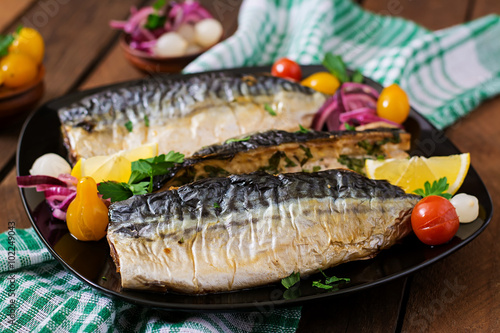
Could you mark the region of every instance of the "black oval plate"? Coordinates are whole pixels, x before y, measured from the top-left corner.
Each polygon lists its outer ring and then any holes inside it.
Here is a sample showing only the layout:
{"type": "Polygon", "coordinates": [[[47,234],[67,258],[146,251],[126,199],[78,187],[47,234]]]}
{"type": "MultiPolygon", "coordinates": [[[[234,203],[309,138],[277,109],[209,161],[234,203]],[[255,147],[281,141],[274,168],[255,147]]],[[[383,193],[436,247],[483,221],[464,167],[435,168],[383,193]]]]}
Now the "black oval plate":
{"type": "MultiPolygon", "coordinates": [[[[328,276],[347,277],[352,280],[332,290],[325,290],[312,287],[312,281],[322,278],[318,275],[302,279],[298,287],[287,291],[278,284],[238,291],[203,295],[184,295],[173,293],[161,293],[127,290],[122,290],[120,286],[120,277],[109,254],[109,247],[105,239],[98,242],[80,242],[73,238],[69,233],[64,222],[52,218],[42,194],[32,189],[20,189],[22,200],[28,215],[34,228],[51,253],[66,268],[84,282],[105,294],[130,302],[157,308],[193,311],[223,311],[246,310],[269,307],[298,305],[310,301],[320,300],[359,291],[410,274],[443,258],[462,247],[480,234],[492,219],[492,201],[484,184],[472,166],[459,192],[474,194],[480,201],[480,217],[470,224],[461,224],[456,236],[447,244],[433,247],[427,246],[418,241],[414,235],[407,236],[403,242],[383,251],[372,259],[343,264],[325,271],[328,276]]],[[[128,86],[139,81],[132,81],[70,94],[49,102],[33,113],[24,125],[19,141],[17,153],[17,175],[27,175],[35,159],[43,154],[51,152],[66,156],[67,152],[63,146],[57,110],[74,102],[87,95],[111,88],[128,86]]],[[[412,143],[411,154],[425,156],[458,154],[460,152],[444,134],[435,128],[413,109],[409,118],[404,125],[412,135],[412,143]]],[[[226,72],[236,72],[255,73],[269,71],[269,67],[230,69],[226,72]]],[[[304,66],[303,71],[306,75],[325,69],[319,66],[304,66]]],[[[381,86],[368,78],[364,81],[381,91],[381,86]]],[[[171,76],[180,79],[188,76],[171,76]]]]}

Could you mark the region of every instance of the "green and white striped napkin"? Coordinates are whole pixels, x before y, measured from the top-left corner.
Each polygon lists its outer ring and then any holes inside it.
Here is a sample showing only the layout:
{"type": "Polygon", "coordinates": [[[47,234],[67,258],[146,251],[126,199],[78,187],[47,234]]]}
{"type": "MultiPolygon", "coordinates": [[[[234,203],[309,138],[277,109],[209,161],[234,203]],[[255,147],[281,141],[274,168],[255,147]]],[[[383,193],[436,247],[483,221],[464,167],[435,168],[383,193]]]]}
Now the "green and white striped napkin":
{"type": "Polygon", "coordinates": [[[186,332],[295,332],[300,318],[300,308],[278,309],[272,312],[201,313],[192,314],[188,313],[161,311],[134,305],[105,296],[82,282],[63,268],[61,264],[54,260],[33,229],[15,229],[10,232],[0,234],[0,332],[186,332]]]}
{"type": "Polygon", "coordinates": [[[461,25],[433,32],[407,20],[373,14],[364,10],[350,1],[341,0],[248,0],[241,5],[239,17],[239,27],[236,33],[201,56],[185,68],[184,72],[196,72],[224,68],[269,65],[279,58],[288,57],[302,64],[320,64],[326,52],[331,52],[341,56],[349,67],[359,69],[362,73],[386,86],[394,82],[399,83],[408,94],[412,105],[438,128],[446,127],[476,107],[485,99],[500,93],[500,16],[492,15],[461,25]]]}

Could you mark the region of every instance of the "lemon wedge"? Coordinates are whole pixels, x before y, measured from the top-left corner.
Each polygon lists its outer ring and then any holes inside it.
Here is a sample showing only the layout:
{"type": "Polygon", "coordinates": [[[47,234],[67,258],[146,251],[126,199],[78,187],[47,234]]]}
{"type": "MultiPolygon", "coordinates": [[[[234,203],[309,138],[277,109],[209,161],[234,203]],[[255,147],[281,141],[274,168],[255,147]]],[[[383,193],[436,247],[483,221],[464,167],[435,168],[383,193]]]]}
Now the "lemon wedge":
{"type": "Polygon", "coordinates": [[[413,193],[415,189],[423,188],[426,181],[432,183],[446,176],[449,186],[447,193],[454,194],[461,186],[467,174],[470,164],[470,153],[445,156],[436,156],[428,158],[416,156],[409,159],[366,160],[365,164],[365,168],[367,176],[372,179],[387,179],[391,184],[399,186],[408,193],[413,193]]]}
{"type": "Polygon", "coordinates": [[[79,160],[73,168],[72,172],[77,178],[82,177],[91,177],[98,183],[105,181],[127,182],[129,180],[131,173],[131,163],[136,160],[150,158],[156,156],[158,153],[158,143],[151,143],[128,150],[121,151],[108,156],[96,156],[79,160]]]}

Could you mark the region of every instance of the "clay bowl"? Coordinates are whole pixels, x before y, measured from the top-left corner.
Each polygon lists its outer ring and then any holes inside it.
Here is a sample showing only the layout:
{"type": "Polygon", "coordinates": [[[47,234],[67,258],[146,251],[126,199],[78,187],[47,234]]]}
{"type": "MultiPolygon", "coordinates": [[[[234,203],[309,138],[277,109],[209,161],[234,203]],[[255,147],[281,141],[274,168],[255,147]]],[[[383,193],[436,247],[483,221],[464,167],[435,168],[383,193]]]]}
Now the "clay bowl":
{"type": "Polygon", "coordinates": [[[0,87],[0,119],[11,118],[15,117],[33,108],[39,101],[42,97],[44,92],[44,84],[43,80],[45,72],[44,66],[42,65],[35,80],[24,86],[17,88],[12,88],[0,87]]]}
{"type": "Polygon", "coordinates": [[[156,73],[160,72],[165,73],[178,73],[191,62],[204,52],[210,48],[207,48],[198,53],[177,57],[162,57],[154,56],[145,52],[130,48],[129,46],[130,38],[127,34],[122,34],[120,38],[120,44],[126,58],[130,63],[139,69],[148,73],[156,73]]]}

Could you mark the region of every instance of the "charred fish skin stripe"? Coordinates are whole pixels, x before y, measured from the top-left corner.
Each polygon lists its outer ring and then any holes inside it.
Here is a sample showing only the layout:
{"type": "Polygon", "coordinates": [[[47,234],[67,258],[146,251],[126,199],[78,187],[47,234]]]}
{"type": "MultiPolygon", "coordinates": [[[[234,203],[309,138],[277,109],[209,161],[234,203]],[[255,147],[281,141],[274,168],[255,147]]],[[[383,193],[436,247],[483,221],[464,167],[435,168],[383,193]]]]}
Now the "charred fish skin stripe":
{"type": "Polygon", "coordinates": [[[224,143],[204,147],[193,154],[193,157],[200,157],[209,155],[228,156],[232,155],[236,152],[252,150],[261,147],[277,146],[282,144],[295,142],[296,143],[303,143],[314,140],[329,139],[335,138],[360,136],[372,133],[382,134],[391,134],[394,141],[400,140],[400,136],[407,133],[405,131],[398,129],[381,128],[366,130],[361,132],[351,131],[332,131],[328,132],[311,130],[307,130],[307,132],[289,132],[281,130],[273,130],[251,134],[242,138],[237,138],[234,140],[229,140],[224,143]]]}
{"type": "Polygon", "coordinates": [[[168,119],[168,118],[181,117],[192,112],[198,102],[225,103],[235,101],[240,97],[255,96],[272,96],[282,91],[287,92],[297,92],[307,95],[312,95],[317,92],[309,88],[287,80],[267,75],[251,75],[238,73],[232,74],[221,72],[218,73],[202,74],[185,78],[173,79],[161,76],[138,82],[119,88],[106,91],[85,97],[78,102],[59,110],[59,118],[65,126],[82,127],[91,131],[97,124],[108,125],[118,120],[124,123],[128,121],[141,120],[146,116],[155,116],[168,119]]]}
{"type": "Polygon", "coordinates": [[[418,198],[418,196],[406,193],[400,188],[381,180],[371,180],[356,173],[347,170],[333,169],[315,173],[305,173],[281,174],[274,176],[264,172],[259,172],[243,175],[235,175],[225,178],[209,178],[185,185],[176,190],[167,191],[131,197],[127,200],[111,204],[109,211],[110,224],[108,229],[113,232],[118,230],[132,236],[137,234],[138,224],[159,223],[170,223],[171,220],[182,221],[184,216],[201,221],[217,219],[222,219],[226,215],[256,209],[265,209],[271,204],[279,204],[284,202],[307,198],[314,199],[329,197],[340,199],[390,199],[403,197],[418,198]],[[121,228],[124,223],[130,226],[130,231],[126,228],[121,228]],[[218,208],[213,207],[216,202],[218,208]]]}

